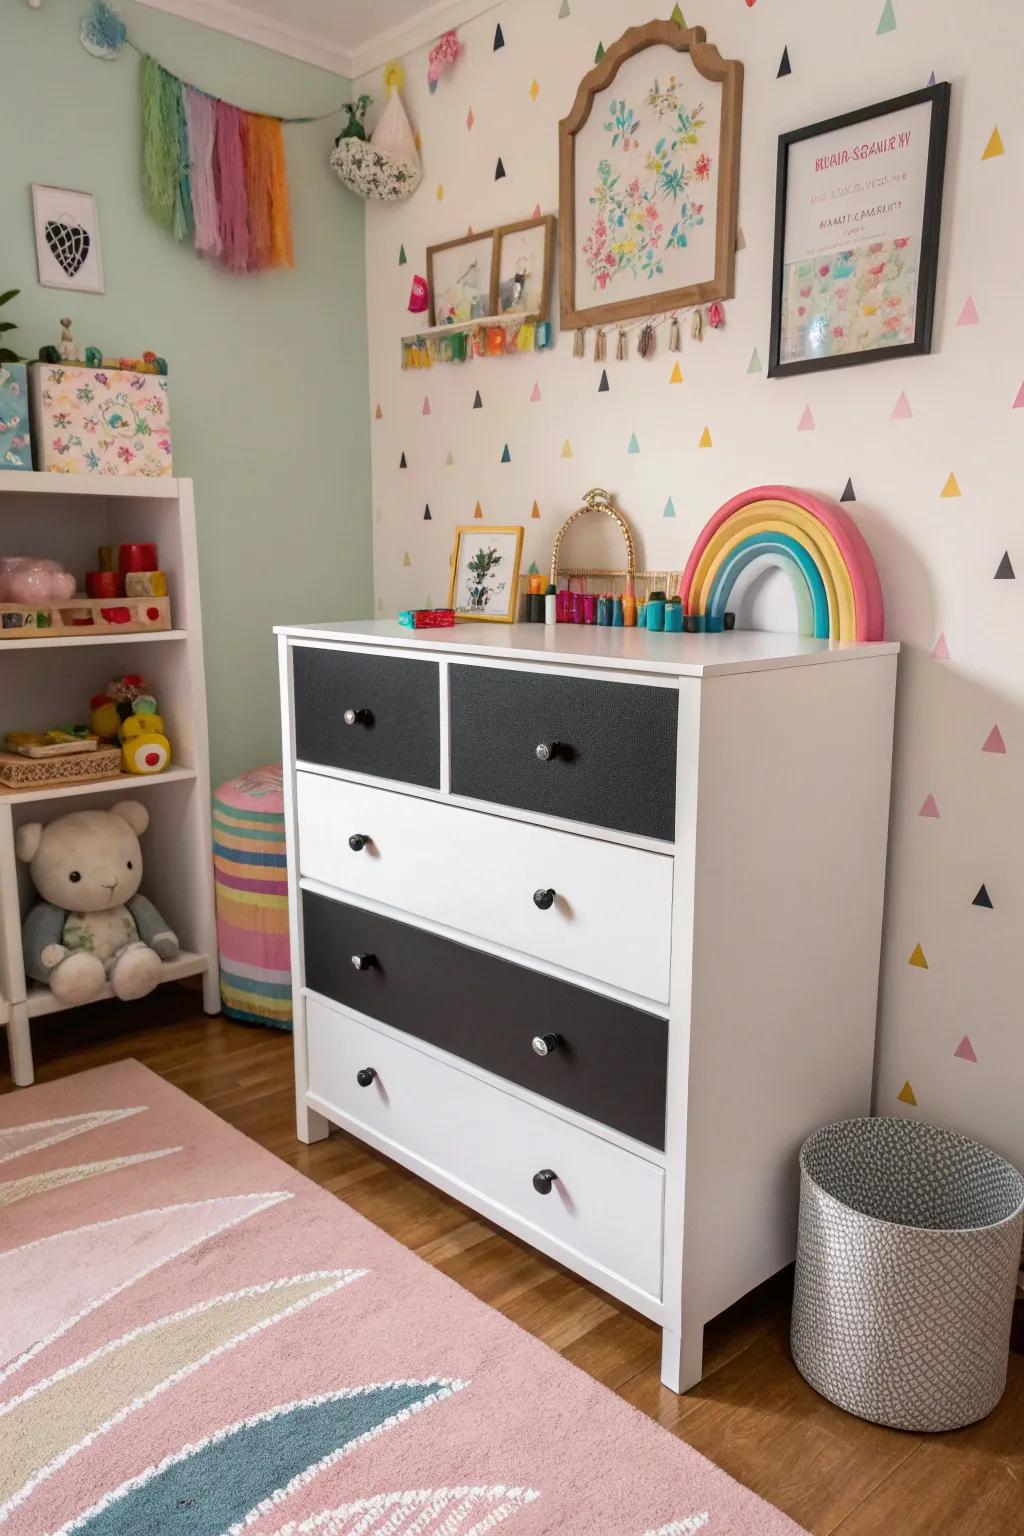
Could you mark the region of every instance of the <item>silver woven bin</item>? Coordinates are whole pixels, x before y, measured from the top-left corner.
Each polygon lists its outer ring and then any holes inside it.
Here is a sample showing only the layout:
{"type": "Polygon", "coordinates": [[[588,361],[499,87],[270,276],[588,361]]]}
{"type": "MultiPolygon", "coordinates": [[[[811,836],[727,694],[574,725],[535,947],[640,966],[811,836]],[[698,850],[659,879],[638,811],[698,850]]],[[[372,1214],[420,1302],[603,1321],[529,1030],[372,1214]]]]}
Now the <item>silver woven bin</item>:
{"type": "Polygon", "coordinates": [[[795,1364],[814,1390],[844,1409],[872,1422],[917,1432],[951,1430],[979,1420],[995,1407],[1005,1388],[1012,1312],[1024,1221],[1024,1179],[1015,1168],[980,1143],[911,1119],[867,1118],[835,1123],[812,1134],[802,1146],[799,1232],[791,1342],[795,1364]]]}

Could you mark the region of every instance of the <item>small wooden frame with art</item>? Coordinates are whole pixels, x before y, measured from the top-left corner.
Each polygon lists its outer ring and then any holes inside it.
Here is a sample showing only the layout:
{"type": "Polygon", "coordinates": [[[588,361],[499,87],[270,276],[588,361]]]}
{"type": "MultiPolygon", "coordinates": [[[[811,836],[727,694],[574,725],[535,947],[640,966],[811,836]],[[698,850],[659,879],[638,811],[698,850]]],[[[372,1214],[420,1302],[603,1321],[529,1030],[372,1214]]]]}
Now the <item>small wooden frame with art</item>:
{"type": "Polygon", "coordinates": [[[539,218],[501,226],[497,231],[496,273],[497,289],[495,313],[527,315],[541,324],[548,318],[555,219],[553,215],[544,215],[539,218]]]}
{"type": "Polygon", "coordinates": [[[654,21],[627,29],[581,82],[572,109],[559,126],[560,154],[559,242],[562,328],[610,325],[645,315],[662,314],[732,297],[736,245],[743,65],[723,58],[701,27],[681,28],[673,21],[654,21]]]}
{"type": "Polygon", "coordinates": [[[429,247],[426,252],[427,274],[430,296],[430,322],[433,326],[466,324],[474,320],[487,318],[495,313],[497,301],[496,231],[492,229],[461,237],[429,247]]]}
{"type": "Polygon", "coordinates": [[[519,601],[519,573],[524,532],[523,526],[488,526],[476,523],[456,527],[447,606],[454,610],[456,621],[482,621],[512,623],[516,620],[519,601]]]}

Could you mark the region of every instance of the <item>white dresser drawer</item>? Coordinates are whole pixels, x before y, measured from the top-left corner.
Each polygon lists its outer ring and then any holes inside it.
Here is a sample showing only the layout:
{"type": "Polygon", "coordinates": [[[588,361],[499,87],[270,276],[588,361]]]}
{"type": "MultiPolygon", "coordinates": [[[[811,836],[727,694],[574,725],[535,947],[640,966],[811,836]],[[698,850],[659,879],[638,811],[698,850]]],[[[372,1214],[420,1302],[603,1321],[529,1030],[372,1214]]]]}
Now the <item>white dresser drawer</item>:
{"type": "Polygon", "coordinates": [[[309,1090],[342,1126],[370,1139],[431,1180],[444,1182],[468,1202],[575,1268],[581,1258],[604,1274],[617,1278],[657,1301],[660,1297],[664,1173],[660,1167],[307,996],[306,1015],[309,1090]],[[547,1194],[539,1193],[532,1180],[544,1170],[558,1175],[547,1194]],[[373,1077],[361,1086],[357,1074],[373,1077]]]}
{"type": "Polygon", "coordinates": [[[672,857],[301,771],[296,777],[300,875],[454,928],[662,1003],[668,1002],[672,911],[672,857]],[[535,893],[555,893],[547,907],[535,904],[535,893]],[[351,838],[368,840],[360,847],[349,846],[351,838]]]}

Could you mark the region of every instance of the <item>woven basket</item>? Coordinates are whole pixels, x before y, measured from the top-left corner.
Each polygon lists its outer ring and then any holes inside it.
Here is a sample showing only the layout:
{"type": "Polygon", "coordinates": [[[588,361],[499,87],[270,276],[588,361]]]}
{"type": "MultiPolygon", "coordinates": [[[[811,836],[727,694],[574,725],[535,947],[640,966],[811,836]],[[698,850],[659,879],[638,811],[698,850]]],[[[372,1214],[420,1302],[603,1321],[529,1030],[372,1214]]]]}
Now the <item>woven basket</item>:
{"type": "Polygon", "coordinates": [[[1012,1308],[1024,1226],[1024,1179],[1015,1168],[980,1143],[910,1119],[872,1118],[838,1122],[814,1133],[801,1148],[800,1220],[791,1343],[796,1367],[815,1390],[847,1411],[882,1425],[920,1432],[951,1430],[981,1419],[997,1405],[1005,1386],[1012,1308]]]}

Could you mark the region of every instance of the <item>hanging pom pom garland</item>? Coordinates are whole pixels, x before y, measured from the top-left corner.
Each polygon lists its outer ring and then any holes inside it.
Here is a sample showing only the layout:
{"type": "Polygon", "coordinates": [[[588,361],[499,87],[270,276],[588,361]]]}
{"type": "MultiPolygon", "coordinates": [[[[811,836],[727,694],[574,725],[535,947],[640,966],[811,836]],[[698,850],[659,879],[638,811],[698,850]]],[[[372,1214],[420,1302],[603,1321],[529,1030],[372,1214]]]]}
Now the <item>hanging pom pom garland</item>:
{"type": "Polygon", "coordinates": [[[90,10],[82,20],[80,28],[80,40],[84,48],[95,57],[106,60],[112,60],[120,54],[127,38],[126,24],[114,5],[105,0],[94,0],[90,10]]]}
{"type": "Polygon", "coordinates": [[[455,28],[443,33],[428,55],[428,87],[431,94],[436,91],[438,82],[445,70],[455,63],[460,51],[460,45],[455,28]]]}

